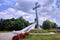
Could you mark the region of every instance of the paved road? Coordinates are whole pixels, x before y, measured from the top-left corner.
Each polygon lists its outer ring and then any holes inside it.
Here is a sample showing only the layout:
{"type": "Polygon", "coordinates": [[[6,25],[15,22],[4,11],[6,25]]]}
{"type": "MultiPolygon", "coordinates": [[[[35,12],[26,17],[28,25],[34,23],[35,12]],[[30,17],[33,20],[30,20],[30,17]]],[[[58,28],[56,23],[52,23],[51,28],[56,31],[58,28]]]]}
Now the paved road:
{"type": "Polygon", "coordinates": [[[12,40],[12,37],[16,34],[14,34],[11,32],[5,32],[7,33],[0,32],[0,40],[12,40]]]}

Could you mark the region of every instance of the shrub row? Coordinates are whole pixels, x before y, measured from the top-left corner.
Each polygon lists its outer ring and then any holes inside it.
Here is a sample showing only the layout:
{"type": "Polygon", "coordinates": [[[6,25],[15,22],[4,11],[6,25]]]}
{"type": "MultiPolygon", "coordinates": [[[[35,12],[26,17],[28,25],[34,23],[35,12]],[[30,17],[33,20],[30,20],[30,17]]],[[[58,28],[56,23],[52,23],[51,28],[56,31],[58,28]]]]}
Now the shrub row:
{"type": "Polygon", "coordinates": [[[57,30],[48,30],[48,32],[53,32],[57,33],[57,30]]]}
{"type": "Polygon", "coordinates": [[[60,32],[60,31],[54,30],[31,30],[30,33],[45,33],[52,32],[56,32],[54,33],[60,32]]]}
{"type": "Polygon", "coordinates": [[[48,33],[48,31],[46,30],[31,30],[30,33],[48,33]]]}

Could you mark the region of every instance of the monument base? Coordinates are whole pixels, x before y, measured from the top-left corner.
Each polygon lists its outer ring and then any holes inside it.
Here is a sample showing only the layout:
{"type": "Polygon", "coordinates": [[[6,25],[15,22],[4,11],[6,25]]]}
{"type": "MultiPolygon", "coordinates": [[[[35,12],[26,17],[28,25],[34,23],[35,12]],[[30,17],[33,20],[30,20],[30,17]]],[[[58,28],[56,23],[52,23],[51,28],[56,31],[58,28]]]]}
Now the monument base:
{"type": "Polygon", "coordinates": [[[41,30],[43,29],[39,26],[35,25],[35,29],[37,29],[41,30]]]}

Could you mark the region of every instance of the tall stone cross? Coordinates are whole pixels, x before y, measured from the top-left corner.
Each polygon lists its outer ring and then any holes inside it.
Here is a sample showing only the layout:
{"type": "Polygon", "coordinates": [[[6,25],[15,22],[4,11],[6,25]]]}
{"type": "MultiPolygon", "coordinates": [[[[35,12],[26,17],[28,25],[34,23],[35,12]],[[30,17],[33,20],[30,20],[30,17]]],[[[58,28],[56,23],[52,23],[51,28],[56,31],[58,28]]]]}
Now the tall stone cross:
{"type": "Polygon", "coordinates": [[[36,24],[35,28],[38,29],[39,29],[38,18],[37,8],[41,7],[40,6],[40,4],[39,6],[37,1],[35,4],[35,7],[32,9],[35,10],[36,15],[36,19],[35,20],[36,24]]]}

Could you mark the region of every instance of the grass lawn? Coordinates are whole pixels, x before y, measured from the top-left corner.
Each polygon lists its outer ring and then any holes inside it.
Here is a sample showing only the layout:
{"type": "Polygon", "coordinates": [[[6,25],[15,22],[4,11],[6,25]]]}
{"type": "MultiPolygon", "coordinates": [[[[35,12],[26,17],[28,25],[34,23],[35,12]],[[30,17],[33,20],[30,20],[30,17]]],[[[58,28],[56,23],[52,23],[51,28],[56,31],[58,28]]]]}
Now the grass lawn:
{"type": "MultiPolygon", "coordinates": [[[[40,33],[39,35],[34,35],[34,34],[31,34],[28,36],[26,38],[22,39],[22,40],[60,40],[60,33],[57,30],[31,30],[29,33],[40,33]],[[46,35],[42,35],[41,33],[49,33],[49,32],[55,32],[57,34],[49,35],[49,34],[46,35]]],[[[20,40],[21,40],[21,39],[20,40]]]]}
{"type": "Polygon", "coordinates": [[[30,35],[23,39],[24,40],[60,40],[60,34],[58,32],[57,34],[51,35],[30,35]]]}

